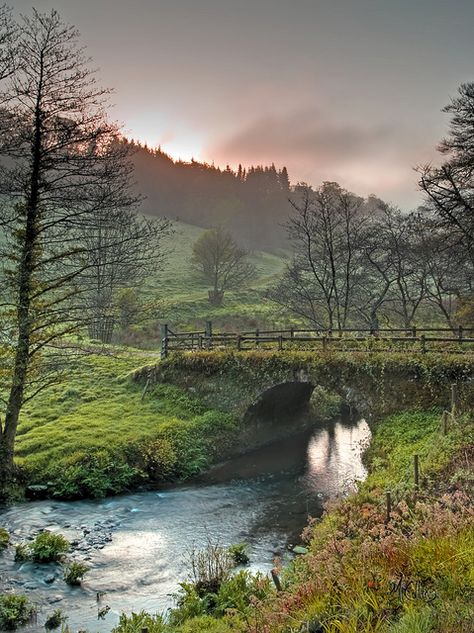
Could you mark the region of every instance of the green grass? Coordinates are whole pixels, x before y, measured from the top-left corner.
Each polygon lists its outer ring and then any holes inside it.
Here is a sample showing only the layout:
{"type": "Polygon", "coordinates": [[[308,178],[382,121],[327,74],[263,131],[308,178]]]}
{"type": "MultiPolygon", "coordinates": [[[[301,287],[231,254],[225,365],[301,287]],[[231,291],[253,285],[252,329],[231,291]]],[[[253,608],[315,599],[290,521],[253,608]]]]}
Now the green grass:
{"type": "MultiPolygon", "coordinates": [[[[157,356],[123,352],[113,356],[86,356],[71,370],[66,383],[50,387],[23,408],[16,447],[16,461],[23,469],[29,483],[64,482],[64,474],[81,481],[86,494],[115,492],[141,481],[181,478],[196,472],[213,460],[219,450],[225,451],[236,435],[236,421],[232,416],[207,407],[184,390],[170,385],[158,385],[143,393],[143,386],[132,382],[130,372],[147,362],[156,361],[157,356]],[[107,475],[111,486],[118,485],[118,489],[101,484],[101,479],[107,475]]],[[[71,496],[81,496],[81,486],[75,492],[71,491],[71,496]]]]}
{"type": "Polygon", "coordinates": [[[278,255],[259,251],[253,252],[249,259],[256,268],[255,278],[246,287],[226,292],[223,307],[212,307],[207,300],[209,287],[198,279],[191,265],[192,248],[194,243],[206,229],[179,222],[174,222],[175,234],[167,239],[165,243],[170,252],[164,270],[146,283],[145,292],[148,297],[158,297],[162,304],[162,317],[169,322],[171,326],[194,328],[199,321],[203,325],[205,320],[211,319],[219,327],[253,327],[264,324],[272,324],[278,321],[277,313],[273,304],[264,298],[264,290],[278,278],[284,268],[284,259],[278,255]]]}

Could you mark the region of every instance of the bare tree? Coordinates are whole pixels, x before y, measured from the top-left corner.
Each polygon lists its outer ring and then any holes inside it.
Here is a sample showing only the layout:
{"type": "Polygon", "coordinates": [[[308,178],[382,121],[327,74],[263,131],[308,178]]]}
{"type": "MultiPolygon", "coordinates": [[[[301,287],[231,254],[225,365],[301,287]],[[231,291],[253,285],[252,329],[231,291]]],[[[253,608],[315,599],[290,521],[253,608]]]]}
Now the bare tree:
{"type": "Polygon", "coordinates": [[[25,402],[57,378],[58,361],[55,352],[60,353],[69,335],[82,325],[83,312],[79,280],[91,264],[86,247],[80,238],[86,225],[95,223],[96,213],[135,207],[136,197],[129,193],[131,170],[124,147],[116,142],[119,130],[105,119],[108,92],[97,85],[82,50],[78,45],[78,32],[63,23],[55,10],[47,15],[34,11],[31,18],[23,17],[18,29],[15,69],[0,97],[3,109],[0,125],[2,163],[0,177],[4,239],[2,247],[3,276],[5,292],[2,298],[0,319],[8,333],[2,352],[0,395],[4,408],[4,418],[0,424],[0,493],[4,494],[14,474],[13,453],[20,411],[25,402]]]}
{"type": "Polygon", "coordinates": [[[14,71],[16,63],[16,56],[15,54],[16,44],[15,40],[17,35],[17,29],[11,15],[11,10],[5,5],[0,5],[0,81],[1,81],[12,75],[14,71]]]}
{"type": "Polygon", "coordinates": [[[165,260],[166,250],[163,245],[163,238],[171,233],[171,223],[165,219],[150,219],[136,214],[132,208],[118,208],[108,211],[98,210],[90,222],[85,223],[80,230],[80,240],[85,248],[85,253],[80,257],[88,263],[79,278],[79,283],[84,296],[84,304],[88,320],[89,337],[110,344],[117,319],[117,302],[120,290],[133,287],[135,290],[144,284],[150,276],[161,268],[165,260]]]}
{"type": "MultiPolygon", "coordinates": [[[[460,86],[458,95],[443,111],[451,115],[449,135],[440,143],[439,150],[446,158],[440,167],[426,165],[417,169],[420,175],[419,186],[426,195],[428,206],[435,214],[438,220],[438,225],[446,230],[446,236],[452,245],[465,251],[465,260],[469,267],[471,278],[474,278],[474,119],[474,83],[465,83],[460,86]]],[[[471,291],[474,282],[471,280],[471,291]]]]}
{"type": "Polygon", "coordinates": [[[360,239],[368,219],[364,209],[364,200],[344,190],[336,183],[325,183],[316,191],[303,184],[296,188],[295,195],[290,201],[294,211],[288,222],[288,232],[295,248],[295,255],[285,272],[279,284],[268,293],[270,298],[291,311],[304,317],[320,328],[341,329],[345,327],[354,304],[354,294],[359,282],[361,247],[360,239]]]}
{"type": "Polygon", "coordinates": [[[255,273],[255,267],[248,260],[248,251],[240,246],[233,240],[232,236],[221,228],[217,228],[205,231],[193,246],[192,264],[201,279],[213,287],[209,292],[209,302],[213,305],[218,306],[222,304],[225,291],[239,287],[250,279],[255,273]]]}
{"type": "Polygon", "coordinates": [[[420,252],[423,248],[423,243],[421,222],[417,214],[404,214],[397,208],[387,205],[383,210],[383,223],[381,227],[380,240],[384,244],[393,265],[394,281],[391,290],[390,302],[391,310],[404,327],[409,329],[412,325],[416,314],[426,296],[427,266],[420,252]]]}
{"type": "Polygon", "coordinates": [[[384,309],[388,300],[390,291],[396,279],[396,274],[394,270],[394,263],[387,248],[386,242],[382,238],[385,227],[383,218],[377,216],[366,226],[362,240],[362,247],[363,253],[358,289],[355,299],[356,314],[362,318],[366,325],[370,327],[371,332],[375,333],[379,330],[381,316],[388,318],[384,309]]]}

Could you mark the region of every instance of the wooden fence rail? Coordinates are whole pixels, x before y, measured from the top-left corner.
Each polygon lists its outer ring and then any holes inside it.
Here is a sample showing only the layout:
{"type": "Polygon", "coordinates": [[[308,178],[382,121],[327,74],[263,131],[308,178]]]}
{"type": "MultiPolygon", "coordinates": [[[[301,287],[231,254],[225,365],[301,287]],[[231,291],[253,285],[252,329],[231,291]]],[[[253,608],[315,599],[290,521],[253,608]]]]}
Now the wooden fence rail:
{"type": "Polygon", "coordinates": [[[326,350],[331,349],[347,352],[361,351],[414,352],[444,352],[457,353],[474,352],[474,328],[459,327],[455,329],[426,327],[400,328],[371,330],[367,328],[350,328],[339,330],[297,329],[293,328],[273,330],[259,330],[239,332],[213,332],[212,323],[207,321],[205,330],[175,333],[166,325],[161,326],[161,356],[166,357],[171,351],[181,351],[235,349],[239,351],[258,350],[326,350]]]}

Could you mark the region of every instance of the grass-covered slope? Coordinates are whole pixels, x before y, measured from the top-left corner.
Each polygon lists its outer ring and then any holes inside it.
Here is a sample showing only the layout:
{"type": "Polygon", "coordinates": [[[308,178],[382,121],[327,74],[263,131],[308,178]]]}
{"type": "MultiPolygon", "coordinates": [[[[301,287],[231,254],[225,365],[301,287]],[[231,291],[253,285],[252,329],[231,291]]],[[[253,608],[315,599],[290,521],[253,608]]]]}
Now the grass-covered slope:
{"type": "Polygon", "coordinates": [[[143,386],[133,383],[129,376],[130,372],[150,360],[150,356],[117,351],[113,356],[85,356],[71,370],[66,382],[49,388],[26,405],[22,413],[16,448],[16,461],[23,471],[28,483],[42,484],[52,482],[52,489],[64,496],[92,496],[118,492],[141,482],[161,481],[186,477],[202,469],[233,441],[237,433],[236,421],[233,416],[213,409],[187,394],[185,390],[169,385],[157,385],[144,392],[143,386]]]}
{"type": "Polygon", "coordinates": [[[283,270],[284,262],[283,258],[277,255],[259,251],[252,252],[248,260],[256,267],[256,275],[245,287],[225,292],[223,307],[212,307],[208,301],[209,286],[199,280],[191,264],[193,243],[201,236],[205,229],[180,222],[174,222],[175,233],[166,240],[166,247],[169,251],[169,256],[163,271],[147,283],[146,292],[153,296],[158,297],[162,303],[162,317],[175,327],[194,327],[198,321],[203,324],[206,319],[212,319],[217,327],[236,328],[254,327],[259,324],[273,323],[275,308],[263,295],[266,288],[273,283],[283,270]]]}

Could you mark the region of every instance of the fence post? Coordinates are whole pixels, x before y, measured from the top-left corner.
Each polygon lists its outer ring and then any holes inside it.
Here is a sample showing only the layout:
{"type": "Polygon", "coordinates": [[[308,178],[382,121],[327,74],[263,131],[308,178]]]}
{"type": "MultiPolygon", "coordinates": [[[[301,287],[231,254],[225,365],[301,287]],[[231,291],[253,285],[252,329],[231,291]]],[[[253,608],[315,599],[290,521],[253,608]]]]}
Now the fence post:
{"type": "Polygon", "coordinates": [[[203,335],[201,334],[199,334],[198,339],[198,346],[201,351],[203,348],[203,335]]]}
{"type": "Polygon", "coordinates": [[[240,351],[241,351],[242,337],[243,336],[239,335],[237,337],[237,350],[240,351]]]}
{"type": "Polygon", "coordinates": [[[292,326],[290,329],[290,336],[292,340],[294,337],[294,329],[292,326]]]}
{"type": "Polygon", "coordinates": [[[414,478],[415,488],[418,489],[419,487],[419,455],[415,453],[414,458],[414,478]]]}
{"type": "Polygon", "coordinates": [[[326,336],[324,336],[322,337],[323,351],[326,351],[327,349],[327,340],[326,336]]]}
{"type": "Polygon", "coordinates": [[[210,321],[206,321],[205,328],[206,344],[206,346],[209,350],[212,346],[212,322],[210,321]]]}
{"type": "Polygon", "coordinates": [[[448,433],[448,412],[445,410],[444,409],[442,416],[442,429],[443,435],[447,435],[448,433]]]}
{"type": "Polygon", "coordinates": [[[256,347],[259,347],[259,328],[257,328],[255,332],[255,336],[256,342],[255,340],[256,347]]]}
{"type": "Polygon", "coordinates": [[[426,352],[426,339],[425,335],[421,335],[420,339],[421,347],[421,352],[424,353],[426,352]]]}
{"type": "Polygon", "coordinates": [[[391,492],[387,490],[386,495],[386,523],[390,522],[390,517],[392,509],[391,492]]]}
{"type": "Polygon", "coordinates": [[[166,358],[168,354],[168,324],[162,324],[160,327],[161,346],[160,353],[161,358],[166,358]]]}
{"type": "Polygon", "coordinates": [[[272,569],[271,572],[271,576],[277,591],[277,592],[281,592],[282,591],[282,587],[280,579],[276,569],[272,569]]]}
{"type": "Polygon", "coordinates": [[[279,351],[282,351],[283,349],[283,337],[280,333],[278,340],[278,347],[279,351]]]}
{"type": "Polygon", "coordinates": [[[459,325],[458,331],[458,335],[459,341],[462,341],[463,339],[463,326],[461,325],[459,325]]]}
{"type": "Polygon", "coordinates": [[[459,405],[458,398],[457,385],[458,384],[454,383],[451,386],[451,411],[452,415],[455,415],[459,405]]]}
{"type": "Polygon", "coordinates": [[[412,334],[413,338],[416,338],[417,334],[417,330],[416,326],[413,326],[412,330],[412,334]]]}

